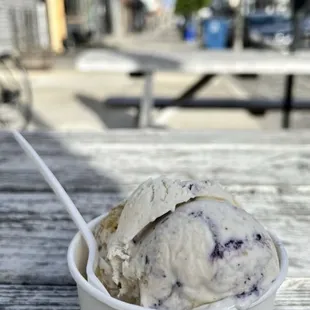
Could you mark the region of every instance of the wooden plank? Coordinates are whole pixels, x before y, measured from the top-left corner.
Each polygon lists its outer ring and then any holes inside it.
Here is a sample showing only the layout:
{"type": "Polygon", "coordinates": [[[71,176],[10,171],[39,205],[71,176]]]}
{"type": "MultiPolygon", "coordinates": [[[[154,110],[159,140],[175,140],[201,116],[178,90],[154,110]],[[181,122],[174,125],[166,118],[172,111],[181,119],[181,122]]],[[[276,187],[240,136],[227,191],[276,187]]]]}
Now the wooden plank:
{"type": "Polygon", "coordinates": [[[279,290],[276,299],[275,306],[275,310],[282,310],[297,309],[295,310],[310,309],[310,296],[309,292],[310,286],[310,278],[287,278],[279,290]]]}
{"type": "MultiPolygon", "coordinates": [[[[148,178],[164,174],[174,177],[189,179],[216,179],[220,182],[227,185],[237,184],[248,185],[277,185],[280,189],[286,186],[310,185],[310,131],[301,132],[292,133],[266,134],[250,133],[225,135],[218,132],[206,134],[159,133],[131,133],[87,134],[83,135],[75,134],[62,135],[44,134],[27,134],[26,136],[56,175],[68,191],[102,191],[119,192],[129,186],[135,186],[148,178]]],[[[49,188],[33,165],[16,143],[4,134],[1,138],[0,169],[0,191],[47,191],[49,188]]]]}
{"type": "Polygon", "coordinates": [[[78,303],[76,287],[72,285],[66,286],[46,285],[48,286],[40,285],[0,285],[0,310],[71,310],[76,310],[80,309],[78,303]]]}
{"type": "Polygon", "coordinates": [[[138,50],[134,49],[120,50],[84,50],[78,57],[76,61],[76,68],[81,71],[86,72],[107,72],[121,72],[128,73],[136,71],[145,71],[184,72],[204,74],[251,74],[255,73],[260,74],[310,74],[310,53],[283,54],[273,51],[245,51],[233,53],[229,51],[189,51],[147,50],[138,50]]]}
{"type": "MultiPolygon", "coordinates": [[[[79,309],[76,289],[73,285],[65,286],[60,286],[52,285],[48,286],[40,285],[0,285],[0,310],[51,310],[75,310],[79,309]]],[[[278,292],[275,304],[275,310],[304,310],[309,309],[310,305],[310,278],[287,278],[286,280],[278,292]]]]}
{"type": "MultiPolygon", "coordinates": [[[[17,283],[40,284],[49,284],[54,283],[63,285],[64,284],[72,283],[68,270],[66,260],[66,252],[70,241],[77,230],[64,208],[53,194],[0,194],[0,212],[1,216],[0,227],[0,246],[1,250],[0,257],[0,283],[17,283]]],[[[102,213],[122,199],[115,195],[83,195],[73,195],[73,199],[81,211],[84,217],[88,221],[102,213]]]]}
{"type": "MultiPolygon", "coordinates": [[[[52,147],[57,146],[57,143],[72,145],[81,144],[89,145],[94,143],[95,145],[106,143],[117,144],[122,143],[126,145],[139,143],[148,144],[170,144],[177,145],[181,143],[194,144],[200,143],[217,144],[241,144],[260,145],[269,145],[280,146],[299,145],[310,144],[310,130],[295,130],[285,131],[281,130],[269,131],[247,130],[180,130],[164,130],[156,129],[157,130],[148,129],[140,130],[130,129],[124,130],[109,130],[101,133],[95,132],[72,133],[68,132],[58,133],[60,132],[28,132],[22,133],[33,143],[44,146],[49,145],[52,147]]],[[[4,138],[4,142],[9,140],[11,133],[0,132],[0,137],[4,138]]]]}
{"type": "MultiPolygon", "coordinates": [[[[49,193],[26,194],[0,193],[0,246],[1,250],[0,257],[0,283],[57,284],[65,285],[73,283],[68,271],[66,261],[66,253],[69,242],[77,230],[62,205],[57,200],[55,196],[49,193]]],[[[264,188],[245,188],[231,187],[232,191],[237,194],[238,199],[248,212],[252,213],[270,230],[275,232],[283,241],[289,254],[290,260],[289,275],[293,277],[310,277],[310,250],[308,246],[310,231],[310,210],[309,205],[310,193],[302,191],[288,191],[280,192],[264,188]]],[[[71,194],[73,199],[87,221],[101,214],[122,200],[123,195],[110,193],[71,194]]]]}

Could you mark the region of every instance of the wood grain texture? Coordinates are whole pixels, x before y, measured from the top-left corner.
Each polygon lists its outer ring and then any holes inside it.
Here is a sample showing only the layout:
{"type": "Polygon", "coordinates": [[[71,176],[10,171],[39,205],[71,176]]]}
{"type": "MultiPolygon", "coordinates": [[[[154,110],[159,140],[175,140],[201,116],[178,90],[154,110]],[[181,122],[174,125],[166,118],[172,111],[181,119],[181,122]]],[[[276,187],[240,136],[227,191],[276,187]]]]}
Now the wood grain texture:
{"type": "MultiPolygon", "coordinates": [[[[77,295],[75,286],[71,285],[66,286],[46,285],[0,285],[0,310],[75,310],[79,309],[77,295]]],[[[275,310],[293,310],[310,309],[310,278],[288,278],[284,283],[278,292],[275,304],[275,310]]]]}
{"type": "Polygon", "coordinates": [[[71,310],[79,310],[76,287],[72,285],[67,286],[47,285],[0,285],[0,310],[71,310]]]}
{"type": "Polygon", "coordinates": [[[134,47],[130,48],[115,50],[108,50],[104,49],[98,50],[88,50],[84,51],[77,57],[76,64],[77,70],[88,72],[122,72],[126,73],[139,71],[148,72],[148,71],[155,72],[159,71],[168,72],[198,73],[203,74],[234,74],[245,73],[268,74],[309,74],[310,68],[310,60],[309,53],[305,52],[297,52],[293,55],[280,53],[273,51],[256,51],[246,50],[241,52],[221,51],[182,50],[178,49],[174,51],[163,47],[159,49],[154,47],[141,50],[134,47]]]}
{"type": "MultiPolygon", "coordinates": [[[[71,239],[75,233],[76,229],[69,216],[53,194],[45,193],[29,194],[5,194],[0,194],[1,211],[0,233],[2,237],[0,243],[1,252],[0,257],[0,283],[57,284],[72,284],[73,282],[67,268],[66,257],[67,248],[71,239]]],[[[290,259],[289,275],[297,277],[310,276],[310,250],[308,246],[310,232],[309,219],[310,221],[309,193],[281,193],[249,189],[249,191],[234,189],[237,198],[247,211],[251,213],[270,230],[276,233],[283,241],[287,249],[290,259]]],[[[123,195],[108,193],[99,194],[95,193],[72,194],[74,201],[87,221],[103,213],[122,200],[123,195]]]]}
{"type": "MultiPolygon", "coordinates": [[[[162,130],[158,129],[154,130],[150,129],[139,130],[129,129],[123,130],[110,130],[100,133],[80,132],[82,133],[58,132],[51,132],[47,133],[39,132],[24,133],[26,138],[37,144],[56,141],[66,144],[76,143],[85,144],[112,143],[134,144],[138,143],[149,144],[159,143],[172,144],[185,143],[189,144],[202,143],[231,144],[238,143],[252,144],[289,145],[299,145],[310,144],[310,130],[270,131],[244,130],[198,130],[162,130]]],[[[1,133],[1,136],[4,135],[10,136],[10,132],[5,134],[1,133]]]]}
{"type": "MultiPolygon", "coordinates": [[[[56,175],[68,191],[99,191],[119,192],[129,186],[136,186],[147,178],[164,174],[174,177],[189,179],[216,179],[224,184],[259,185],[275,185],[281,188],[288,186],[310,185],[310,135],[303,132],[272,135],[253,133],[251,137],[248,133],[238,134],[234,133],[225,138],[217,134],[183,134],[174,132],[170,133],[150,132],[144,135],[135,132],[131,135],[122,132],[118,133],[92,135],[84,134],[79,135],[41,134],[30,134],[26,136],[56,175]]],[[[10,137],[2,138],[0,160],[0,191],[49,191],[48,187],[33,165],[10,137]]]]}
{"type": "MultiPolygon", "coordinates": [[[[220,131],[197,132],[141,131],[117,131],[100,134],[86,134],[26,133],[26,137],[51,168],[70,194],[87,221],[92,219],[113,207],[133,190],[137,184],[149,177],[161,174],[182,178],[215,179],[226,185],[228,190],[234,193],[246,210],[254,214],[256,218],[283,240],[290,258],[289,277],[277,296],[276,310],[310,310],[310,250],[308,246],[310,231],[310,131],[286,132],[231,132],[220,131]]],[[[69,242],[77,231],[69,216],[9,132],[0,132],[0,310],[45,310],[78,309],[75,285],[67,269],[66,254],[69,242]]]]}

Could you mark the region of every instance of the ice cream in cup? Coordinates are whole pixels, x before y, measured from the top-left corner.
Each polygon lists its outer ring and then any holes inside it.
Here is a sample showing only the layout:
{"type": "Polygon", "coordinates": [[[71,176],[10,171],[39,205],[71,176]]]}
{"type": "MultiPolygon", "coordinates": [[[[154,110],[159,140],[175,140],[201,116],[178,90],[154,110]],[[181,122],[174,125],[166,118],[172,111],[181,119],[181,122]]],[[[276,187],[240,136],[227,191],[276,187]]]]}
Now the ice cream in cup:
{"type": "Polygon", "coordinates": [[[87,256],[87,248],[80,234],[76,235],[70,245],[68,252],[68,262],[70,271],[77,284],[79,299],[82,310],[117,309],[123,310],[146,309],[172,310],[215,309],[224,310],[235,309],[272,310],[277,290],[283,282],[287,274],[288,262],[286,251],[277,237],[270,233],[251,215],[241,208],[233,197],[217,184],[209,182],[172,180],[164,177],[148,180],[139,186],[128,199],[108,213],[93,220],[89,224],[97,240],[99,253],[109,264],[109,268],[101,266],[99,258],[97,273],[98,277],[108,290],[111,296],[104,294],[87,282],[85,276],[85,267],[87,256]]]}

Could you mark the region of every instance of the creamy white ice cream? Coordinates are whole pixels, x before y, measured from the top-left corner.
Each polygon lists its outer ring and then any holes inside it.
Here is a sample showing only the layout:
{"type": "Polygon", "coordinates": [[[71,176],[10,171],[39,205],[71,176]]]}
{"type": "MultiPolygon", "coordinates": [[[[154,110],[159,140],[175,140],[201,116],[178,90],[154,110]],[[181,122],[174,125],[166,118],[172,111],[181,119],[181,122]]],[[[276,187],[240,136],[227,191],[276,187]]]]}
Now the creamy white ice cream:
{"type": "Polygon", "coordinates": [[[112,211],[96,230],[95,235],[99,245],[100,255],[109,264],[109,268],[99,266],[98,275],[114,297],[150,308],[187,310],[224,299],[229,298],[238,306],[248,305],[260,297],[269,287],[279,273],[279,263],[275,247],[267,231],[249,214],[239,207],[233,197],[218,185],[207,182],[170,180],[166,178],[145,181],[123,204],[112,211]]]}

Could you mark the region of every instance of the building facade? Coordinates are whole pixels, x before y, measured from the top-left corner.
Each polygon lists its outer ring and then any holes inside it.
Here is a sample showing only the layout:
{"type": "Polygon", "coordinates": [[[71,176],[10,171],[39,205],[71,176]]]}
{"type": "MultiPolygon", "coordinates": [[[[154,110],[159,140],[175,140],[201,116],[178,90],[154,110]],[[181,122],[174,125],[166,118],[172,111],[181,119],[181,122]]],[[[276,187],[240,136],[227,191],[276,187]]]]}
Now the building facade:
{"type": "Polygon", "coordinates": [[[31,26],[31,17],[29,16],[29,12],[35,10],[35,0],[9,0],[11,1],[4,0],[0,0],[0,50],[11,50],[16,43],[17,37],[17,30],[20,30],[19,36],[25,36],[25,31],[21,33],[22,26],[31,26]],[[15,17],[19,19],[18,26],[14,25],[15,20],[14,14],[19,15],[15,17]]]}

